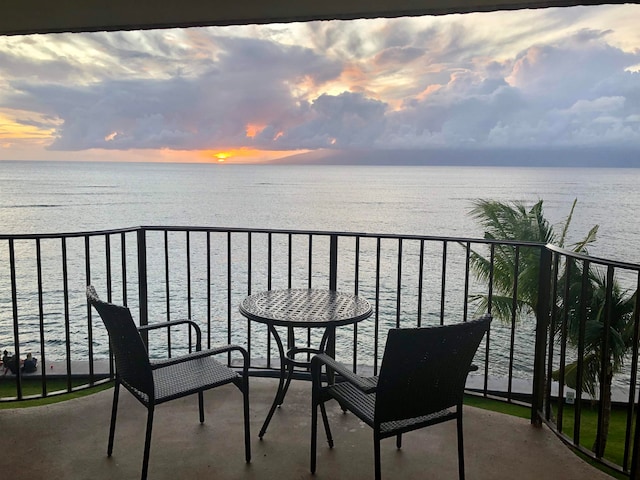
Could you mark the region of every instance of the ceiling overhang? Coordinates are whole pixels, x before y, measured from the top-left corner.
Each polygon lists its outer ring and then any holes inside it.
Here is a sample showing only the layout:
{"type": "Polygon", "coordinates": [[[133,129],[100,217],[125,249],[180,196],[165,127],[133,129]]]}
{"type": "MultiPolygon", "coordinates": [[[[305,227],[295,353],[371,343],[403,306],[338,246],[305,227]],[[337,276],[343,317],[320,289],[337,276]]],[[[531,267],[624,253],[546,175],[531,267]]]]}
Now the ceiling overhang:
{"type": "Polygon", "coordinates": [[[429,15],[568,6],[626,3],[640,3],[640,1],[559,0],[297,0],[195,0],[15,0],[4,4],[0,10],[0,35],[153,29],[177,27],[240,25],[335,19],[347,19],[429,15]]]}

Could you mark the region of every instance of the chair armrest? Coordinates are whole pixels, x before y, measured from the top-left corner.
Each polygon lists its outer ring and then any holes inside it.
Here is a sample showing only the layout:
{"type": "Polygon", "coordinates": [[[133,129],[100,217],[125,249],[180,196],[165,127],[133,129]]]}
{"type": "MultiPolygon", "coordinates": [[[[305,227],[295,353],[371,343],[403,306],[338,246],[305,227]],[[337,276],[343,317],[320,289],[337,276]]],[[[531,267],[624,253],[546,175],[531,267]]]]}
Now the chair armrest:
{"type": "Polygon", "coordinates": [[[153,370],[189,361],[196,359],[233,351],[239,351],[243,356],[243,370],[248,370],[249,364],[249,359],[248,352],[242,347],[235,345],[226,345],[210,349],[193,352],[185,355],[155,362],[150,365],[153,370]]]}
{"type": "Polygon", "coordinates": [[[196,332],[196,351],[201,350],[201,330],[197,323],[191,320],[187,319],[181,320],[175,320],[164,322],[158,322],[143,326],[137,327],[138,331],[140,332],[162,328],[169,328],[178,325],[188,324],[190,328],[193,327],[196,332]]]}
{"type": "Polygon", "coordinates": [[[339,374],[347,381],[352,384],[357,388],[365,393],[372,393],[376,391],[376,382],[371,378],[363,377],[356,374],[349,369],[349,368],[338,362],[327,354],[319,354],[312,357],[311,364],[312,376],[319,379],[322,366],[325,365],[339,374]]]}

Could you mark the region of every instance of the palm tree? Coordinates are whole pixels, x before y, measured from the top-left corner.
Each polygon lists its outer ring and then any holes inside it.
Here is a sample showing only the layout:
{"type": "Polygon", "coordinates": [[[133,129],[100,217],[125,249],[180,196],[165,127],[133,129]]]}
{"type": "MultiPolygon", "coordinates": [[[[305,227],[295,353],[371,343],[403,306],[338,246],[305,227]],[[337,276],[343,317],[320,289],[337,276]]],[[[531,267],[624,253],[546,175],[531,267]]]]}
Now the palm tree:
{"type": "MultiPolygon", "coordinates": [[[[580,315],[579,309],[573,308],[580,300],[575,292],[567,303],[568,313],[568,340],[577,349],[580,339],[580,328],[584,323],[584,354],[582,360],[582,376],[581,389],[595,398],[598,385],[602,388],[600,401],[602,402],[603,414],[602,429],[598,429],[592,449],[598,458],[604,456],[608,436],[611,410],[613,375],[621,370],[628,352],[632,349],[634,338],[634,323],[633,316],[635,304],[635,295],[623,289],[615,279],[612,280],[609,304],[607,302],[607,278],[599,268],[591,267],[587,273],[588,277],[585,300],[588,306],[584,317],[580,315]],[[608,309],[609,315],[609,328],[605,331],[605,318],[608,309]],[[609,346],[606,355],[603,349],[605,344],[609,346]]],[[[570,388],[578,389],[578,359],[565,366],[564,384],[570,388]]],[[[570,289],[575,291],[579,289],[577,280],[574,276],[570,289]]],[[[559,380],[559,371],[554,371],[553,376],[554,380],[559,380]]]]}
{"type": "MultiPolygon", "coordinates": [[[[557,272],[560,286],[569,281],[569,298],[554,298],[554,307],[560,311],[567,309],[569,342],[575,347],[580,339],[580,322],[584,321],[584,345],[582,389],[594,397],[600,379],[603,390],[603,428],[596,437],[592,450],[601,458],[606,446],[611,408],[611,391],[613,376],[622,366],[625,356],[633,344],[633,310],[636,296],[623,291],[614,279],[611,288],[610,325],[608,333],[604,331],[607,285],[606,277],[597,268],[589,267],[586,299],[580,299],[582,273],[578,262],[568,259],[562,272],[557,272]],[[587,301],[586,318],[581,318],[581,309],[577,308],[581,301],[587,301]],[[609,346],[607,358],[603,358],[605,337],[609,346]],[[604,362],[606,371],[601,371],[604,362]]],[[[538,247],[521,247],[516,270],[516,248],[497,244],[494,248],[493,273],[494,294],[491,299],[492,312],[495,317],[505,321],[532,314],[539,318],[538,305],[538,284],[540,252],[538,247]],[[518,288],[513,301],[516,271],[518,288]]],[[[575,199],[559,235],[544,217],[543,200],[539,201],[530,208],[520,202],[505,203],[485,200],[477,200],[470,214],[485,228],[484,239],[523,241],[554,244],[562,248],[567,248],[565,243],[577,201],[575,199]]],[[[479,279],[488,281],[491,273],[491,261],[481,254],[473,251],[470,258],[471,266],[479,279]]],[[[572,252],[587,254],[587,247],[596,240],[597,224],[587,234],[584,239],[570,246],[572,252]]],[[[577,388],[577,361],[565,366],[565,384],[571,388],[577,388]]],[[[472,295],[471,300],[477,302],[478,310],[487,311],[489,299],[487,295],[472,295]]],[[[554,379],[558,379],[558,372],[554,372],[554,379]]],[[[565,317],[559,313],[558,318],[565,317]]]]}
{"type": "MultiPolygon", "coordinates": [[[[533,312],[538,319],[538,291],[540,252],[539,247],[522,247],[519,252],[516,300],[514,313],[513,290],[516,268],[516,250],[513,246],[497,244],[494,249],[493,272],[491,268],[491,260],[476,251],[471,252],[470,261],[471,267],[478,278],[487,283],[492,273],[494,291],[491,299],[492,315],[504,321],[509,321],[514,316],[518,319],[533,312]]],[[[478,221],[485,231],[484,239],[534,242],[544,244],[551,243],[563,248],[577,201],[573,202],[570,212],[563,224],[560,234],[556,233],[553,227],[544,216],[542,199],[529,208],[522,202],[502,202],[487,200],[476,200],[471,211],[472,217],[478,221]]],[[[585,238],[571,247],[575,253],[586,253],[587,246],[595,240],[598,227],[597,225],[590,230],[585,238]]],[[[477,303],[478,311],[487,311],[489,299],[487,295],[472,295],[471,300],[477,303]]]]}

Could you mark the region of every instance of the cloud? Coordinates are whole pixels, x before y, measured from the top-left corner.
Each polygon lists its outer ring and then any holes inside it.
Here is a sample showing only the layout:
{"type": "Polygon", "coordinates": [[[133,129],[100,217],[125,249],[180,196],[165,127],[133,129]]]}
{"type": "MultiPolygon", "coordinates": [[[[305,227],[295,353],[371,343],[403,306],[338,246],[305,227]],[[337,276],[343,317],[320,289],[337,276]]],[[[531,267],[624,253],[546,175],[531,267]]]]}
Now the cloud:
{"type": "Polygon", "coordinates": [[[573,103],[583,96],[592,96],[600,84],[610,79],[612,75],[623,71],[638,60],[638,53],[627,53],[606,43],[605,32],[583,30],[555,44],[535,45],[522,52],[515,60],[512,71],[507,80],[525,94],[534,97],[547,104],[573,103]]]}
{"type": "Polygon", "coordinates": [[[336,96],[323,94],[316,99],[306,110],[303,121],[298,125],[286,131],[276,140],[280,148],[305,148],[309,149],[361,147],[373,144],[384,133],[386,104],[382,102],[364,97],[362,94],[346,92],[336,96]]]}
{"type": "Polygon", "coordinates": [[[240,145],[250,143],[246,135],[247,123],[273,124],[274,128],[287,128],[298,121],[301,111],[295,87],[305,84],[315,87],[336,76],[340,70],[339,66],[307,49],[281,46],[273,43],[250,39],[216,38],[217,58],[208,60],[207,68],[194,75],[177,75],[166,78],[135,78],[127,80],[107,80],[76,86],[20,80],[11,81],[12,92],[5,95],[2,103],[4,107],[30,109],[58,117],[63,121],[50,148],[58,150],[156,148],[193,149],[214,148],[218,145],[240,145]]]}
{"type": "Polygon", "coordinates": [[[607,33],[582,30],[556,44],[533,44],[511,61],[487,64],[484,68],[452,70],[448,81],[422,98],[407,99],[403,110],[390,114],[388,137],[378,142],[397,147],[404,145],[412,148],[434,146],[523,147],[599,145],[640,146],[640,131],[637,124],[625,119],[639,110],[640,74],[624,70],[639,60],[638,52],[629,53],[613,47],[606,42],[607,33]]]}
{"type": "Polygon", "coordinates": [[[617,37],[615,26],[596,28],[594,10],[579,8],[572,19],[569,9],[349,22],[316,22],[305,24],[86,34],[71,34],[0,39],[0,109],[34,113],[29,117],[15,113],[14,122],[55,132],[48,148],[60,151],[154,149],[198,150],[247,147],[268,150],[375,148],[477,147],[484,148],[611,145],[640,146],[640,73],[631,68],[640,63],[640,38],[624,43],[617,37]],[[630,42],[636,48],[622,48],[630,42]]]}

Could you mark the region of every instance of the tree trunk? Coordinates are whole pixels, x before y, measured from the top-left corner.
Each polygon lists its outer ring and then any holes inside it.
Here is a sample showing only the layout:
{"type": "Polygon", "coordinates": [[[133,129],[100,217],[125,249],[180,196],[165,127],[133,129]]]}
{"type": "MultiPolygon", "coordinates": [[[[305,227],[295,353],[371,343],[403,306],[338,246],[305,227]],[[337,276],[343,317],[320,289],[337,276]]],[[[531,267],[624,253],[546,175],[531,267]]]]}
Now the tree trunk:
{"type": "Polygon", "coordinates": [[[602,380],[604,382],[603,397],[601,399],[603,416],[601,429],[597,431],[595,441],[592,449],[597,458],[602,458],[605,452],[608,436],[611,413],[611,391],[613,375],[611,365],[608,365],[606,374],[602,380]]]}

